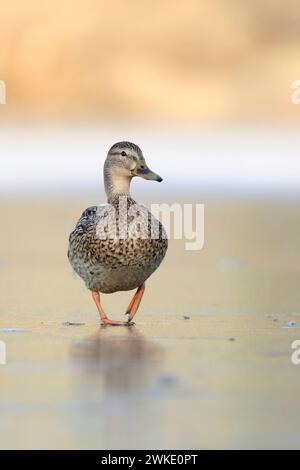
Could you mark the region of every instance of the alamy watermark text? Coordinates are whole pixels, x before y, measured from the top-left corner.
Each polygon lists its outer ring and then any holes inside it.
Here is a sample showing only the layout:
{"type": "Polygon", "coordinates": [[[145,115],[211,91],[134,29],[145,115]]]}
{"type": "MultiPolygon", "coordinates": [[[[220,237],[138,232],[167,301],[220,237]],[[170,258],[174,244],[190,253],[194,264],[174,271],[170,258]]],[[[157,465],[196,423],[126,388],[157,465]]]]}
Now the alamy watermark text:
{"type": "Polygon", "coordinates": [[[2,105],[6,104],[6,85],[4,81],[0,80],[0,105],[2,105]]]}

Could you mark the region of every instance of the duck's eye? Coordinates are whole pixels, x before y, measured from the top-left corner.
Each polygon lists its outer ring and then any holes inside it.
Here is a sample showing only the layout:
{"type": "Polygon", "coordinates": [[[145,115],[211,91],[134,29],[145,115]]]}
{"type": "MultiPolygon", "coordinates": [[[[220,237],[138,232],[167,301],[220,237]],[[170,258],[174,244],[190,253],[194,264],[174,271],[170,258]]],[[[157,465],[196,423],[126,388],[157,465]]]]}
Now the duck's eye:
{"type": "Polygon", "coordinates": [[[143,165],[141,165],[140,168],[143,169],[146,167],[143,165]]]}
{"type": "Polygon", "coordinates": [[[123,156],[127,156],[126,152],[124,151],[122,151],[121,154],[123,156]]]}

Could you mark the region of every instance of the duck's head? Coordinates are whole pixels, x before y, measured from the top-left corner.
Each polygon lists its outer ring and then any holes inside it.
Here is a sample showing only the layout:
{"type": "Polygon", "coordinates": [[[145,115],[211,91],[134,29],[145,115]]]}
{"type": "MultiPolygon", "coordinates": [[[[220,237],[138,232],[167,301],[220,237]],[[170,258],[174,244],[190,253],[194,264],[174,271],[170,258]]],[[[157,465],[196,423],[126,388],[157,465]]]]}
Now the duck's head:
{"type": "Polygon", "coordinates": [[[160,182],[162,181],[162,178],[157,174],[150,170],[146,163],[145,159],[141,150],[138,146],[132,143],[128,142],[120,142],[113,145],[109,151],[107,157],[105,164],[106,166],[110,166],[113,170],[115,174],[124,175],[130,177],[138,176],[148,180],[154,180],[160,182]]]}
{"type": "Polygon", "coordinates": [[[157,174],[150,170],[146,163],[145,159],[141,150],[137,145],[129,142],[120,142],[115,144],[110,148],[104,166],[104,176],[106,192],[110,196],[113,194],[124,193],[128,193],[130,182],[133,177],[138,176],[147,180],[152,180],[161,182],[162,178],[157,174]]]}

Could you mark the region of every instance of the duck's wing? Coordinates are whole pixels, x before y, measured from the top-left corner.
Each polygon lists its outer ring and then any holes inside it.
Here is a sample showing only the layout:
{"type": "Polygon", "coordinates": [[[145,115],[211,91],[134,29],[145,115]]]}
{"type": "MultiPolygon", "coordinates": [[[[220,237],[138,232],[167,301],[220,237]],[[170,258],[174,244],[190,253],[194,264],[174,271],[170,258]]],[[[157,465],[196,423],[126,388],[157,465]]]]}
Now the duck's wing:
{"type": "Polygon", "coordinates": [[[84,210],[76,225],[74,231],[70,235],[69,241],[71,242],[75,237],[88,231],[89,230],[94,229],[97,224],[100,223],[102,219],[104,219],[107,206],[106,204],[98,206],[92,206],[84,210]]]}
{"type": "Polygon", "coordinates": [[[83,212],[69,238],[69,242],[68,257],[71,263],[74,258],[78,258],[85,259],[90,256],[93,250],[93,246],[95,245],[95,235],[97,227],[103,225],[107,212],[108,204],[97,206],[92,206],[88,208],[83,212]]]}

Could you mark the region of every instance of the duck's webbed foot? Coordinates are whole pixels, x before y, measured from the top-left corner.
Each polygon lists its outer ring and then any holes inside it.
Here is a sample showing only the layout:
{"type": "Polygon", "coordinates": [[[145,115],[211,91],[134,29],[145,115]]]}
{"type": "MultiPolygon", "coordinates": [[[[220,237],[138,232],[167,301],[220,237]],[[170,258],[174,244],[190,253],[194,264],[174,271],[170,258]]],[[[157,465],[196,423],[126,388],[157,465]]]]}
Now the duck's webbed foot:
{"type": "Polygon", "coordinates": [[[98,291],[96,290],[91,290],[93,299],[95,303],[100,316],[101,322],[103,325],[120,326],[127,326],[129,322],[126,322],[111,320],[107,317],[102,307],[100,300],[100,295],[98,291]]]}
{"type": "Polygon", "coordinates": [[[124,322],[120,321],[110,320],[110,319],[106,317],[105,319],[101,319],[101,324],[105,325],[120,326],[127,326],[128,322],[124,322]]]}

